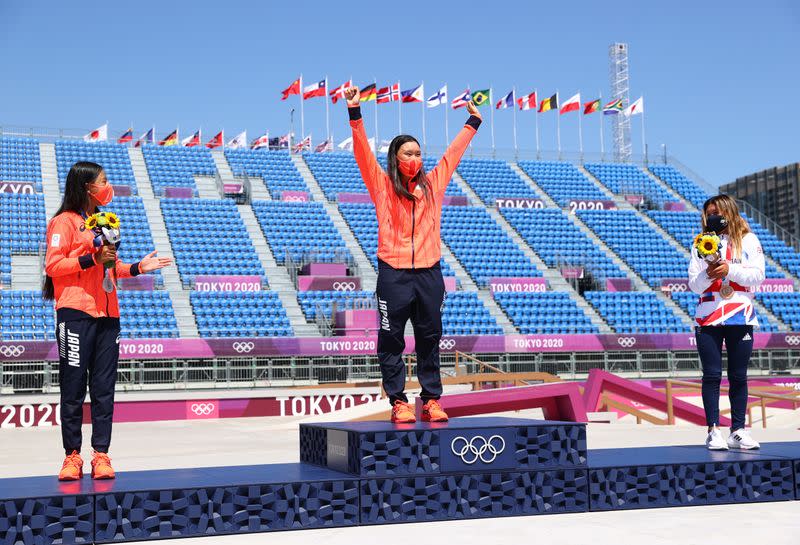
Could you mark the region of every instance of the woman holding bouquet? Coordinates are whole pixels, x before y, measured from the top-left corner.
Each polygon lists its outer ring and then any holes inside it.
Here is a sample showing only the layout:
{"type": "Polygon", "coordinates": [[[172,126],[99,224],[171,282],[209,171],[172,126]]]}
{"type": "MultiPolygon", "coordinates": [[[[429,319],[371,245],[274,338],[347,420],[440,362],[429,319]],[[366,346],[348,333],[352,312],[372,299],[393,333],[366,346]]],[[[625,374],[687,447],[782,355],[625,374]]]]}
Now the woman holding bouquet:
{"type": "Polygon", "coordinates": [[[106,292],[102,286],[107,263],[118,278],[125,278],[163,268],[171,263],[171,259],[156,257],[153,251],[137,263],[127,264],[118,260],[115,245],[103,245],[103,239],[85,227],[87,218],[111,202],[114,193],[101,166],[90,162],[78,162],[72,166],[67,176],[62,204],[48,224],[46,238],[47,245],[43,297],[55,301],[57,320],[56,332],[59,352],[60,409],[62,438],[66,456],[58,480],[77,480],[83,476],[83,462],[81,458],[83,407],[88,382],[91,401],[92,435],[92,478],[109,480],[114,474],[108,454],[111,437],[115,386],[119,353],[120,317],[116,291],[106,292]]]}
{"type": "Polygon", "coordinates": [[[702,233],[715,233],[719,240],[719,259],[702,259],[697,248],[693,248],[688,271],[690,289],[700,296],[695,315],[697,325],[695,329],[696,342],[703,370],[702,385],[702,397],[706,415],[708,430],[706,445],[710,450],[745,449],[759,449],[759,443],[752,438],[745,428],[745,418],[748,395],[747,370],[753,346],[753,328],[759,326],[753,303],[755,290],[765,279],[765,262],[761,244],[739,212],[736,202],[728,195],[719,195],[706,200],[702,210],[702,233]],[[722,365],[722,348],[724,340],[728,358],[727,371],[732,422],[730,435],[726,442],[719,429],[719,400],[722,365]]]}
{"type": "Polygon", "coordinates": [[[398,423],[413,423],[417,418],[405,395],[404,332],[406,322],[410,319],[414,329],[418,377],[422,388],[421,397],[424,403],[422,414],[423,421],[445,422],[448,417],[438,402],[442,389],[440,371],[439,344],[442,334],[442,312],[446,295],[440,264],[441,252],[440,230],[443,197],[447,186],[462,156],[481,123],[481,116],[472,102],[466,106],[470,116],[435,168],[425,173],[418,141],[410,135],[399,135],[391,141],[388,151],[386,172],[381,168],[369,145],[360,108],[360,92],[356,86],[345,90],[352,131],[354,154],[364,182],[376,209],[378,224],[378,274],[376,294],[380,319],[377,348],[383,387],[392,406],[392,421],[398,423]]]}

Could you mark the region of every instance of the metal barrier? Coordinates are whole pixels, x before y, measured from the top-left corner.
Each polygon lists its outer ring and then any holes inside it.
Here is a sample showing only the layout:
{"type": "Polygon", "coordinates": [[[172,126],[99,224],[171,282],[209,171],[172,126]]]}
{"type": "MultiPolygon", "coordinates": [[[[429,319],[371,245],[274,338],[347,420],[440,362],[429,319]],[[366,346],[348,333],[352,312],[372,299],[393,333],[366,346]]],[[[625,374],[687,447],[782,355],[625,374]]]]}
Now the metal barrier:
{"type": "MultiPolygon", "coordinates": [[[[258,357],[221,357],[205,359],[119,360],[117,391],[236,388],[289,387],[321,384],[375,382],[381,380],[377,356],[330,356],[258,357]]],[[[449,353],[441,354],[442,373],[447,376],[456,376],[456,357],[459,372],[477,373],[485,366],[502,373],[520,373],[545,372],[567,380],[583,379],[591,369],[598,368],[633,378],[652,377],[698,377],[701,369],[696,352],[653,351],[649,352],[549,353],[502,353],[477,355],[449,353]]],[[[0,394],[58,392],[58,362],[0,362],[0,394]]],[[[800,372],[800,350],[757,350],[751,358],[750,372],[753,376],[800,372]]],[[[411,360],[411,374],[416,373],[411,360]]]]}

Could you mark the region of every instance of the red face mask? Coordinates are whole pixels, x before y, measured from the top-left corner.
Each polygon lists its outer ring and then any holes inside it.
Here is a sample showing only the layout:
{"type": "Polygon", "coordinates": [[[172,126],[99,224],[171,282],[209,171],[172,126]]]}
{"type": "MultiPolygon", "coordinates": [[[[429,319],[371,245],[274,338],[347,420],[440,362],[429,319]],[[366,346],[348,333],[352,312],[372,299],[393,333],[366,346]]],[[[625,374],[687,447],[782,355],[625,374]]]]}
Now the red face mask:
{"type": "Polygon", "coordinates": [[[422,168],[422,163],[421,159],[417,158],[413,158],[407,161],[402,161],[398,160],[397,164],[399,172],[404,176],[409,179],[413,179],[422,168]]]}
{"type": "Polygon", "coordinates": [[[113,187],[110,183],[107,183],[95,193],[90,192],[90,196],[93,201],[99,206],[104,206],[110,203],[113,198],[114,194],[113,187]]]}

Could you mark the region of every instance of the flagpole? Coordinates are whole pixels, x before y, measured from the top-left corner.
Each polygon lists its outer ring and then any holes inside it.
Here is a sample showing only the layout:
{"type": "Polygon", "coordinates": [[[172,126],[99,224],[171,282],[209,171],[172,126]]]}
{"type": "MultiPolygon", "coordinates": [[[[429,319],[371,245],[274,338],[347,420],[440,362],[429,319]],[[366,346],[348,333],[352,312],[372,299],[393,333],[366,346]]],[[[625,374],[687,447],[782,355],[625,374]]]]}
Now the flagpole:
{"type": "Polygon", "coordinates": [[[558,98],[559,93],[557,89],[556,96],[556,102],[557,108],[556,106],[557,124],[557,140],[558,160],[561,160],[561,149],[560,126],[560,104],[558,98]]]}
{"type": "Polygon", "coordinates": [[[494,122],[494,113],[493,94],[491,85],[490,84],[489,93],[490,112],[491,114],[491,134],[492,152],[492,156],[495,157],[496,152],[495,145],[494,122]]]}
{"type": "Polygon", "coordinates": [[[330,127],[330,115],[329,111],[328,90],[328,77],[326,74],[325,81],[325,92],[324,97],[326,108],[326,123],[327,139],[329,142],[331,138],[330,127]]]}
{"type": "Polygon", "coordinates": [[[422,95],[423,99],[422,104],[422,124],[423,146],[424,149],[427,153],[426,133],[425,110],[427,107],[427,103],[425,95],[424,86],[424,80],[421,84],[422,88],[422,95]]]}
{"type": "MultiPolygon", "coordinates": [[[[402,134],[402,110],[401,106],[402,102],[402,97],[400,96],[401,88],[399,79],[397,83],[398,91],[398,134],[402,134]]],[[[389,90],[390,92],[390,97],[392,97],[392,91],[391,86],[389,90]]]]}
{"type": "MultiPolygon", "coordinates": [[[[299,96],[300,100],[301,118],[301,140],[305,137],[304,124],[304,110],[303,87],[303,77],[301,73],[300,80],[300,92],[299,96]]],[[[291,149],[292,139],[290,135],[290,153],[291,149]]]]}
{"type": "MultiPolygon", "coordinates": [[[[444,104],[445,108],[445,133],[446,137],[445,144],[445,149],[449,144],[449,136],[448,115],[448,111],[450,106],[449,101],[445,96],[446,99],[444,104]]],[[[447,94],[449,93],[449,88],[447,94]]]]}
{"type": "Polygon", "coordinates": [[[604,120],[605,114],[603,110],[603,104],[602,93],[600,90],[599,94],[600,108],[599,106],[600,120],[600,139],[601,161],[605,160],[604,159],[604,120]]]}
{"type": "MultiPolygon", "coordinates": [[[[376,151],[379,145],[378,130],[378,116],[377,99],[377,95],[374,101],[375,117],[374,121],[375,129],[375,134],[374,136],[376,151]]],[[[377,80],[374,76],[374,80],[375,90],[377,94],[377,80]]]]}
{"type": "MultiPolygon", "coordinates": [[[[647,156],[647,152],[645,132],[644,112],[644,108],[642,106],[641,117],[642,136],[642,140],[644,159],[644,163],[646,167],[646,165],[648,160],[647,156]]],[[[643,100],[642,103],[643,105],[643,100]]]]}
{"type": "MultiPolygon", "coordinates": [[[[534,108],[535,124],[536,147],[537,155],[537,160],[540,159],[540,136],[538,116],[538,110],[539,104],[536,104],[534,108]]],[[[539,102],[538,89],[535,89],[534,92],[536,97],[536,101],[539,102]]]]}
{"type": "Polygon", "coordinates": [[[512,105],[513,131],[514,145],[515,155],[515,159],[518,159],[517,129],[516,118],[516,98],[515,85],[512,89],[512,105]]]}
{"type": "Polygon", "coordinates": [[[578,126],[579,132],[579,145],[580,159],[583,163],[583,151],[582,128],[582,116],[583,116],[580,99],[578,102],[579,106],[578,110],[579,128],[578,126]]]}

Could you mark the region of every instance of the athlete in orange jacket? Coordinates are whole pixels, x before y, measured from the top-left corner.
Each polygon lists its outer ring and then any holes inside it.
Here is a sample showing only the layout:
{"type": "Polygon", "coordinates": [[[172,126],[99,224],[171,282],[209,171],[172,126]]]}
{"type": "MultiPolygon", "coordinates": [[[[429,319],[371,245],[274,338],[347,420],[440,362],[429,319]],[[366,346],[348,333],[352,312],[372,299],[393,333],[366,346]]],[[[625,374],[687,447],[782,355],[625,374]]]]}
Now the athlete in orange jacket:
{"type": "Polygon", "coordinates": [[[392,422],[415,422],[414,413],[405,394],[405,365],[403,359],[405,323],[410,319],[414,328],[418,378],[422,388],[421,397],[424,401],[422,415],[423,421],[446,421],[448,417],[438,402],[442,389],[439,365],[439,344],[442,334],[441,316],[446,295],[440,266],[441,250],[441,217],[443,197],[447,186],[462,156],[481,123],[481,117],[475,105],[470,102],[467,107],[470,116],[465,125],[447,149],[438,165],[427,173],[423,168],[419,143],[413,136],[399,135],[391,141],[387,155],[387,171],[380,167],[369,145],[360,110],[360,94],[357,87],[345,90],[352,131],[354,154],[366,187],[375,206],[378,222],[378,275],[376,294],[380,319],[378,338],[378,356],[382,374],[383,387],[392,405],[392,422]]]}
{"type": "Polygon", "coordinates": [[[73,165],[67,176],[63,202],[47,227],[44,298],[55,300],[59,357],[60,406],[62,439],[66,457],[59,475],[60,481],[81,479],[83,462],[80,456],[82,438],[83,404],[88,383],[91,397],[92,437],[93,457],[92,464],[92,478],[106,479],[115,477],[108,453],[111,437],[115,386],[119,353],[120,316],[116,291],[108,293],[103,289],[104,263],[115,262],[113,270],[118,278],[126,278],[165,267],[171,263],[170,258],[157,258],[154,251],[135,264],[126,264],[116,258],[116,246],[104,245],[101,239],[85,228],[85,218],[97,211],[97,206],[107,206],[113,197],[113,188],[108,182],[101,166],[91,162],[80,162],[73,165]]]}

